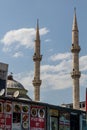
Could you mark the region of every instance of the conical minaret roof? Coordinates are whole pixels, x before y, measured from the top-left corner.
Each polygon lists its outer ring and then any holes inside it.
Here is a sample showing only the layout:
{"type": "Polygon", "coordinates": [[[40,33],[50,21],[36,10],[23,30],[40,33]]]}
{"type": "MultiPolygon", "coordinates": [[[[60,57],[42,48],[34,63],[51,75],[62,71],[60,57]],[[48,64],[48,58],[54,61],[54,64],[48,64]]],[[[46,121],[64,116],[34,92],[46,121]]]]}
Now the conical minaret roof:
{"type": "Polygon", "coordinates": [[[39,41],[40,40],[39,29],[39,20],[37,18],[37,22],[36,33],[36,40],[39,41]]]}
{"type": "Polygon", "coordinates": [[[72,29],[74,31],[78,31],[78,27],[76,15],[76,7],[74,10],[74,16],[72,29]]]}

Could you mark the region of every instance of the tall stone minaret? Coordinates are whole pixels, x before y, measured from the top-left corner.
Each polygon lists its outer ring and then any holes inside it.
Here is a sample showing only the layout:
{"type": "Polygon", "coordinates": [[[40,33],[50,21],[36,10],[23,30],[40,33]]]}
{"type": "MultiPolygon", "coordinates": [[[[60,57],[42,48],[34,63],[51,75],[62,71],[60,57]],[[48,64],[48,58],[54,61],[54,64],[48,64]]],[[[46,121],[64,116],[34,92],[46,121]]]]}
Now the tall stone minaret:
{"type": "Polygon", "coordinates": [[[73,66],[72,70],[71,75],[73,82],[73,108],[75,109],[79,109],[80,95],[79,80],[79,79],[81,75],[80,71],[79,70],[79,54],[80,50],[79,41],[79,34],[77,22],[76,13],[76,8],[74,11],[74,16],[72,30],[72,45],[71,49],[72,55],[72,68],[73,66]]]}
{"type": "Polygon", "coordinates": [[[40,87],[41,83],[40,76],[40,62],[42,59],[42,55],[40,53],[40,41],[39,28],[39,24],[37,19],[37,23],[36,34],[35,47],[35,49],[33,58],[34,64],[34,80],[32,81],[34,88],[34,100],[36,101],[40,101],[40,87]]]}

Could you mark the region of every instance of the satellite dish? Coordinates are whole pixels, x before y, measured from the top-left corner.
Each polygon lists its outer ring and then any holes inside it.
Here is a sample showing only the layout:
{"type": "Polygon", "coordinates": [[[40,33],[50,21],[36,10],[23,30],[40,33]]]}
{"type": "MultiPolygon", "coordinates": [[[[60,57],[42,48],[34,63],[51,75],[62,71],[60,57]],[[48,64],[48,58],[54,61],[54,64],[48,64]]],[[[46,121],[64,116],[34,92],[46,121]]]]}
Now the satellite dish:
{"type": "Polygon", "coordinates": [[[6,89],[2,89],[0,92],[0,96],[2,96],[4,94],[5,90],[6,89]]]}
{"type": "Polygon", "coordinates": [[[14,92],[13,96],[14,98],[18,97],[19,93],[18,89],[17,91],[14,92]]]}

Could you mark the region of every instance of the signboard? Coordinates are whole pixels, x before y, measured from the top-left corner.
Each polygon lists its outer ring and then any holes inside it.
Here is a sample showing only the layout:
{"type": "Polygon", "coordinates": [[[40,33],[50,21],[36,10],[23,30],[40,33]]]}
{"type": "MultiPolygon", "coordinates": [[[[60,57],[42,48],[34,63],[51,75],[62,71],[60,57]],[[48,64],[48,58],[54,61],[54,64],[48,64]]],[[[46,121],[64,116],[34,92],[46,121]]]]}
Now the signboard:
{"type": "Polygon", "coordinates": [[[26,104],[22,104],[22,121],[21,119],[22,123],[22,130],[29,130],[29,106],[26,104]]]}
{"type": "Polygon", "coordinates": [[[70,130],[70,114],[67,112],[60,111],[62,112],[60,112],[59,125],[59,130],[70,130]]]}
{"type": "Polygon", "coordinates": [[[13,117],[12,130],[21,130],[21,104],[20,104],[16,102],[14,103],[13,104],[13,117]]]}
{"type": "Polygon", "coordinates": [[[0,129],[3,130],[5,129],[5,120],[4,107],[4,101],[2,99],[0,102],[0,129]]]}
{"type": "Polygon", "coordinates": [[[30,111],[30,130],[45,130],[45,125],[46,127],[45,120],[46,120],[45,117],[45,107],[43,106],[31,106],[30,111]]]}
{"type": "Polygon", "coordinates": [[[51,115],[50,120],[50,130],[58,130],[58,118],[56,117],[52,117],[51,115]]]}
{"type": "Polygon", "coordinates": [[[12,130],[12,103],[8,101],[6,102],[5,103],[5,108],[4,106],[5,110],[4,109],[5,112],[5,124],[6,130],[12,130]]]}
{"type": "Polygon", "coordinates": [[[0,63],[0,95],[1,97],[4,93],[5,92],[1,90],[4,90],[6,89],[6,82],[8,69],[8,65],[4,63],[0,63]]]}

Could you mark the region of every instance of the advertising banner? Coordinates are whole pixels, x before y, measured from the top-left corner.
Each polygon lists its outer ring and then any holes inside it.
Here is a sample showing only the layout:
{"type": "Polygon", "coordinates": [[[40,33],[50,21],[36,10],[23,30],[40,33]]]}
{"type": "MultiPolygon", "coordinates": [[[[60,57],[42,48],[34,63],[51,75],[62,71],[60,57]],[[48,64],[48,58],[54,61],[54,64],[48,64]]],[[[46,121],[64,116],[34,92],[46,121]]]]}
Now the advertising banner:
{"type": "Polygon", "coordinates": [[[50,130],[58,130],[58,118],[56,117],[52,117],[51,115],[50,120],[50,130]]]}
{"type": "Polygon", "coordinates": [[[22,130],[29,130],[29,106],[25,104],[22,104],[22,121],[21,119],[22,123],[22,130]]]}
{"type": "Polygon", "coordinates": [[[0,129],[3,130],[5,129],[5,120],[4,107],[4,101],[2,99],[0,102],[0,129]]]}
{"type": "Polygon", "coordinates": [[[14,102],[16,103],[11,104],[13,105],[13,117],[12,126],[12,130],[21,130],[21,104],[14,102]]]}
{"type": "Polygon", "coordinates": [[[6,89],[6,82],[8,69],[8,65],[4,63],[0,63],[0,95],[1,97],[4,93],[6,89]],[[3,90],[4,90],[4,91],[3,92],[3,90]]]}
{"type": "Polygon", "coordinates": [[[30,111],[30,130],[45,130],[45,125],[46,127],[45,120],[46,122],[45,115],[45,107],[43,106],[31,106],[30,111]]]}
{"type": "Polygon", "coordinates": [[[5,124],[6,130],[12,130],[12,103],[10,102],[6,102],[5,105],[5,124]]]}
{"type": "Polygon", "coordinates": [[[62,112],[60,112],[59,125],[59,130],[70,130],[70,114],[67,112],[60,111],[62,112]]]}

